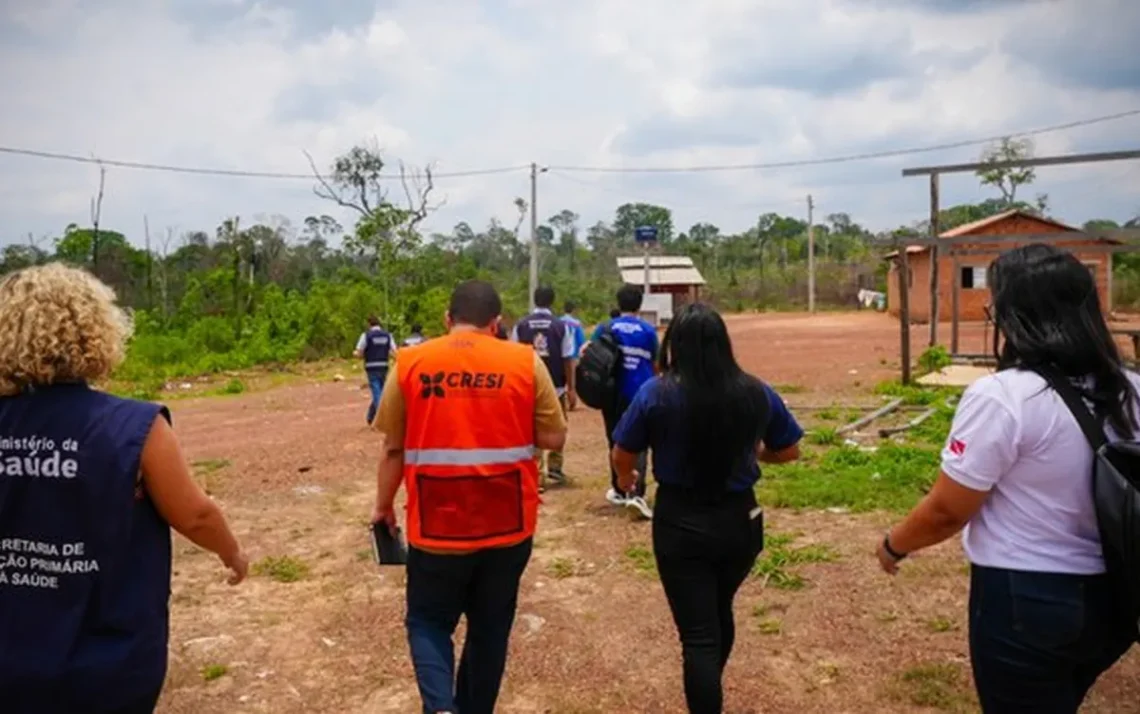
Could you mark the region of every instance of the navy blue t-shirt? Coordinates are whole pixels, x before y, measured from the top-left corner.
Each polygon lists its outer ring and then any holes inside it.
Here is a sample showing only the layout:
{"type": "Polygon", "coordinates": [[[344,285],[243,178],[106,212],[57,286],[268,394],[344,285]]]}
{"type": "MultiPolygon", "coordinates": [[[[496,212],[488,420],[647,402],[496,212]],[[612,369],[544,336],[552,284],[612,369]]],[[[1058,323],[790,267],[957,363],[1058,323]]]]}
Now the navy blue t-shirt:
{"type": "MultiPolygon", "coordinates": [[[[694,475],[686,472],[686,420],[682,390],[666,384],[660,376],[643,385],[617,426],[614,435],[614,443],[627,452],[640,453],[648,448],[652,450],[652,469],[657,482],[684,487],[692,487],[694,475]]],[[[804,432],[774,389],[764,383],[770,406],[769,421],[762,440],[768,450],[777,451],[791,447],[802,439],[804,432]]],[[[756,458],[742,458],[739,470],[730,477],[727,483],[727,491],[738,492],[752,488],[761,475],[756,458]]]]}

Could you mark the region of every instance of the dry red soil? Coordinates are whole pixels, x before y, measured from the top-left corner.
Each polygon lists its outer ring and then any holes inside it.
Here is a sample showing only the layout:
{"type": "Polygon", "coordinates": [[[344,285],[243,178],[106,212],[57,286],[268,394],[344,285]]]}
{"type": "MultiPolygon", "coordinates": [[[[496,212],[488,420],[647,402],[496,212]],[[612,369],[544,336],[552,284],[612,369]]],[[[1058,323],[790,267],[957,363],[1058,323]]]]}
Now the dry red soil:
{"type": "MultiPolygon", "coordinates": [[[[366,526],[373,499],[378,437],[363,425],[367,396],[357,372],[340,382],[314,380],[236,397],[175,401],[174,419],[189,458],[222,506],[253,559],[288,556],[309,568],[296,582],[280,582],[261,574],[231,589],[216,558],[179,539],[176,550],[169,677],[159,711],[169,714],[342,714],[420,711],[403,628],[403,573],[371,563],[366,526]]],[[[972,711],[967,653],[964,562],[956,539],[915,558],[894,580],[880,573],[871,552],[892,516],[776,511],[768,514],[769,531],[799,535],[794,545],[827,544],[839,554],[837,561],[802,566],[806,589],[781,591],[756,578],[746,583],[737,598],[738,642],[726,674],[726,711],[796,713],[972,711]],[[948,680],[941,690],[927,681],[932,670],[948,680]]],[[[534,554],[521,589],[519,609],[499,712],[570,714],[632,712],[683,712],[680,649],[660,585],[628,552],[649,547],[649,527],[606,505],[602,497],[608,481],[602,425],[596,412],[573,412],[566,468],[575,483],[546,494],[534,554]]],[[[882,314],[737,316],[730,319],[738,356],[747,367],[775,385],[786,385],[792,405],[865,399],[872,384],[898,375],[898,324],[882,314]]],[[[1104,677],[1090,697],[1087,712],[1140,713],[1140,660],[1133,655],[1104,677]]],[[[916,353],[926,341],[927,327],[917,326],[913,337],[916,353]]]]}

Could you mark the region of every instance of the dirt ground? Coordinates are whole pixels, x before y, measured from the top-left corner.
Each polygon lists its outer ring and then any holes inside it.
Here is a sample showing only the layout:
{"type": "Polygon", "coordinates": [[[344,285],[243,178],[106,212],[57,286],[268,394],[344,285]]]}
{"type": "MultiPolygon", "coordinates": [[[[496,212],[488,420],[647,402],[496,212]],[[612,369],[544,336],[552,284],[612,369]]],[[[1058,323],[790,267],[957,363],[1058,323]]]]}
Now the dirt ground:
{"type": "MultiPolygon", "coordinates": [[[[240,396],[181,400],[173,404],[176,427],[200,476],[223,507],[253,559],[289,557],[285,583],[261,574],[232,589],[214,557],[179,539],[176,550],[169,677],[159,711],[168,714],[308,713],[344,714],[420,711],[403,629],[403,571],[372,564],[366,526],[373,500],[377,437],[363,425],[367,396],[356,373],[341,382],[316,380],[240,396]]],[[[800,591],[778,590],[759,578],[748,580],[737,598],[738,641],[726,674],[726,712],[754,713],[974,711],[967,659],[964,562],[956,539],[913,559],[894,580],[879,573],[872,552],[891,516],[778,511],[767,514],[769,532],[796,536],[795,545],[823,544],[835,549],[837,560],[801,566],[807,585],[800,591]]],[[[596,412],[573,412],[566,468],[575,484],[546,493],[534,555],[524,579],[500,709],[501,713],[683,712],[680,649],[661,588],[645,557],[650,546],[648,526],[607,505],[602,497],[608,481],[602,424],[596,412]]],[[[786,391],[792,406],[863,400],[873,384],[898,375],[898,324],[882,314],[767,315],[730,318],[738,357],[748,368],[786,391]]],[[[1090,697],[1087,712],[1140,713],[1140,658],[1133,655],[1104,677],[1090,697]]],[[[914,329],[915,350],[925,342],[926,327],[914,329]]]]}

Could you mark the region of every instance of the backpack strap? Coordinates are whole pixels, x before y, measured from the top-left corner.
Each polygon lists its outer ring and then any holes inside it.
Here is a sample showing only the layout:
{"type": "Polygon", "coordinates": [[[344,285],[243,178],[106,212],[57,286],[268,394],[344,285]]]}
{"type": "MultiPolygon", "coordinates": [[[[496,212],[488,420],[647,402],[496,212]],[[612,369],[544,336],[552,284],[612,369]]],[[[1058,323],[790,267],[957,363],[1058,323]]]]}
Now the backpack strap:
{"type": "Polygon", "coordinates": [[[1070,380],[1052,366],[1031,368],[1042,377],[1061,398],[1078,423],[1088,442],[1095,453],[1099,452],[1108,442],[1101,425],[1070,380]]]}

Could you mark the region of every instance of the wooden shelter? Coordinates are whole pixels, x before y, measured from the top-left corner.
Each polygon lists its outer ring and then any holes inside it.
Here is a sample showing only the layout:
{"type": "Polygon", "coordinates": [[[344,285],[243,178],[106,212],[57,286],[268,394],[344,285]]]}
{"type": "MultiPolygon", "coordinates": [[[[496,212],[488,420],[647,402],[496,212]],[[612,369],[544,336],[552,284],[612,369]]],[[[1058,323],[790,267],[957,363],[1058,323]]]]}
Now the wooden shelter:
{"type": "MultiPolygon", "coordinates": [[[[649,294],[672,294],[671,308],[674,312],[683,305],[698,300],[702,286],[707,284],[689,256],[674,256],[650,255],[649,294]]],[[[627,256],[617,258],[617,264],[623,283],[645,286],[645,256],[627,256]]]]}

